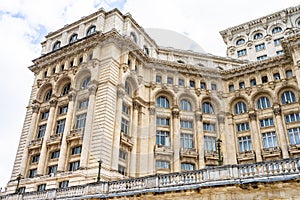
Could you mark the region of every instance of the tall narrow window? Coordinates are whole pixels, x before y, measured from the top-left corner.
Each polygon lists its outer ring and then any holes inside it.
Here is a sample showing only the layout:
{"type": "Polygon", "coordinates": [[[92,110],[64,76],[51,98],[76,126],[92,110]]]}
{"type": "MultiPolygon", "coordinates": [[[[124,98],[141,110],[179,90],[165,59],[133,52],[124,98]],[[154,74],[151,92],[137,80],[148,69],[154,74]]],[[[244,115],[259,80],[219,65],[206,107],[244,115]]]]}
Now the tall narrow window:
{"type": "Polygon", "coordinates": [[[296,127],[298,128],[294,128],[288,129],[288,132],[290,144],[294,145],[299,144],[300,144],[300,127],[296,127]]]}
{"type": "Polygon", "coordinates": [[[64,96],[68,94],[70,90],[71,84],[72,83],[69,83],[65,85],[62,91],[61,96],[64,96]]]}
{"type": "Polygon", "coordinates": [[[170,138],[169,131],[162,131],[158,130],[157,132],[156,130],[156,144],[159,145],[166,146],[170,146],[170,138]]]}
{"type": "Polygon", "coordinates": [[[75,125],[76,129],[80,129],[85,128],[86,118],[86,113],[82,113],[84,114],[77,115],[76,120],[76,127],[75,125]]]}
{"type": "Polygon", "coordinates": [[[89,36],[96,32],[96,26],[91,26],[88,30],[86,36],[89,36]]]}
{"type": "Polygon", "coordinates": [[[248,151],[252,150],[252,146],[251,137],[249,136],[245,136],[243,137],[239,137],[238,139],[239,147],[239,151],[242,152],[248,151]]]}
{"type": "Polygon", "coordinates": [[[240,101],[241,102],[238,102],[235,106],[235,111],[234,109],[235,113],[236,114],[241,114],[247,112],[247,108],[245,103],[240,101]]]}
{"type": "Polygon", "coordinates": [[[192,109],[192,106],[190,102],[188,100],[184,99],[182,100],[180,100],[180,110],[189,111],[193,110],[192,109]]]}
{"type": "Polygon", "coordinates": [[[46,128],[46,124],[42,125],[39,126],[37,138],[43,138],[45,134],[46,128]]]}
{"type": "Polygon", "coordinates": [[[214,109],[211,103],[207,102],[204,102],[202,105],[202,112],[208,114],[214,114],[214,109]]]}
{"type": "Polygon", "coordinates": [[[52,95],[52,90],[48,90],[44,98],[44,102],[45,102],[49,101],[52,95]]]}
{"type": "Polygon", "coordinates": [[[277,141],[277,139],[275,131],[271,131],[273,132],[267,132],[262,134],[263,144],[263,148],[271,148],[276,147],[278,146],[277,141]]]}
{"type": "Polygon", "coordinates": [[[214,137],[208,136],[204,136],[204,148],[205,152],[215,152],[216,150],[216,138],[214,137]]]}
{"type": "Polygon", "coordinates": [[[156,105],[157,107],[166,108],[170,108],[169,102],[167,98],[163,96],[159,96],[161,97],[158,97],[156,101],[156,105]]]}
{"type": "Polygon", "coordinates": [[[296,102],[296,98],[295,94],[291,91],[286,91],[282,94],[281,98],[282,104],[287,104],[296,102]]]}
{"type": "Polygon", "coordinates": [[[85,78],[82,83],[81,85],[81,89],[86,89],[88,86],[90,82],[91,78],[90,76],[86,78],[85,78]]]}
{"type": "Polygon", "coordinates": [[[260,109],[270,108],[271,106],[270,101],[268,97],[262,97],[258,99],[257,104],[257,108],[260,109]]]}
{"type": "Polygon", "coordinates": [[[186,148],[186,149],[190,148],[194,148],[194,143],[193,134],[183,133],[181,133],[180,140],[180,147],[182,148],[186,148]]]}
{"type": "Polygon", "coordinates": [[[69,171],[74,171],[78,170],[80,165],[80,161],[74,161],[76,162],[71,162],[69,165],[69,171]]]}
{"type": "Polygon", "coordinates": [[[122,118],[121,121],[121,131],[126,134],[129,134],[129,121],[124,118],[122,118]]]}
{"type": "Polygon", "coordinates": [[[56,134],[62,134],[64,132],[65,124],[65,119],[64,119],[57,121],[56,132],[56,134]]]}

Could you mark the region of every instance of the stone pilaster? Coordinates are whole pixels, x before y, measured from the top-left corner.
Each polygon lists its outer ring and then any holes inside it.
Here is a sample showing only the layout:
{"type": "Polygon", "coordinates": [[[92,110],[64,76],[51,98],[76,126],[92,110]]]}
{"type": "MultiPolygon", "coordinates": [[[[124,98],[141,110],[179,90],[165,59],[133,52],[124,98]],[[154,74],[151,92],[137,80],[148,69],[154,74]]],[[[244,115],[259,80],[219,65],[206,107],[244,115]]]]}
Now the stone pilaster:
{"type": "Polygon", "coordinates": [[[180,153],[180,120],[179,113],[180,115],[179,109],[178,107],[174,107],[172,110],[173,124],[173,142],[171,141],[171,146],[173,146],[174,155],[173,161],[174,163],[174,172],[180,172],[181,170],[180,153]],[[172,144],[173,143],[173,145],[172,144]]]}
{"type": "Polygon", "coordinates": [[[202,113],[200,111],[196,111],[195,115],[196,123],[196,136],[199,156],[199,162],[198,164],[200,169],[205,167],[204,148],[204,136],[203,132],[202,113]]]}
{"type": "Polygon", "coordinates": [[[256,114],[254,110],[250,111],[249,110],[250,127],[251,138],[252,138],[253,149],[255,152],[256,160],[257,162],[261,162],[262,161],[261,148],[260,136],[259,131],[257,125],[257,118],[256,114]]]}
{"type": "Polygon", "coordinates": [[[153,174],[155,172],[154,151],[154,146],[156,143],[156,112],[155,107],[150,107],[149,110],[149,136],[148,157],[148,172],[149,174],[153,174]]]}

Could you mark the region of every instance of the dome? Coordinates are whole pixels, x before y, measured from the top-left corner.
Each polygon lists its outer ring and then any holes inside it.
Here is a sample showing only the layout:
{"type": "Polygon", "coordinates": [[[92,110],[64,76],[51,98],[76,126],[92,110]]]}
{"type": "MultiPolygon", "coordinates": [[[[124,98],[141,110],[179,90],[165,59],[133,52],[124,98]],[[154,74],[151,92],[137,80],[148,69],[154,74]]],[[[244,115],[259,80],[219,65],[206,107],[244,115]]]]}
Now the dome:
{"type": "Polygon", "coordinates": [[[205,53],[205,52],[200,45],[191,39],[184,35],[177,32],[165,29],[151,28],[144,29],[150,37],[156,42],[158,46],[165,47],[171,47],[176,49],[187,50],[185,51],[191,50],[195,52],[201,53],[205,53]]]}

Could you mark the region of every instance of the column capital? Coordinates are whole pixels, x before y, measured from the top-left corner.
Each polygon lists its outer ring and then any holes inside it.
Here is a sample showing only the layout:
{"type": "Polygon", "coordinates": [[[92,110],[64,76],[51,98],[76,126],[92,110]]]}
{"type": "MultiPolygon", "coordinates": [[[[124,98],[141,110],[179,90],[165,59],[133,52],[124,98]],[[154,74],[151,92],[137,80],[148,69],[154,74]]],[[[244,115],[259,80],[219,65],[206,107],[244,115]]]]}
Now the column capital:
{"type": "Polygon", "coordinates": [[[273,109],[273,111],[275,115],[280,115],[281,113],[281,109],[279,105],[278,106],[274,106],[273,109]]]}
{"type": "Polygon", "coordinates": [[[39,109],[40,109],[40,105],[36,104],[33,104],[32,107],[32,112],[34,113],[38,113],[39,109]]]}
{"type": "Polygon", "coordinates": [[[58,99],[52,99],[49,101],[50,107],[55,107],[56,106],[58,101],[56,100],[58,99]]]}
{"type": "Polygon", "coordinates": [[[180,112],[178,107],[176,106],[177,107],[173,107],[172,112],[173,119],[174,118],[179,118],[179,114],[180,112]]]}
{"type": "Polygon", "coordinates": [[[141,106],[141,104],[137,101],[135,100],[133,103],[133,109],[135,110],[139,110],[141,106]]]}
{"type": "Polygon", "coordinates": [[[252,110],[248,112],[249,119],[252,120],[256,120],[257,115],[256,114],[255,110],[252,110]]]}
{"type": "Polygon", "coordinates": [[[125,94],[125,91],[123,86],[122,85],[118,85],[117,88],[117,97],[119,98],[123,98],[125,94]]]}
{"type": "Polygon", "coordinates": [[[89,89],[89,94],[91,95],[95,95],[95,94],[97,90],[97,85],[95,84],[93,84],[89,86],[88,91],[89,89]]]}
{"type": "Polygon", "coordinates": [[[196,121],[202,121],[203,117],[201,112],[199,111],[198,110],[195,114],[195,117],[196,121]]]}
{"type": "Polygon", "coordinates": [[[219,123],[220,123],[224,124],[225,122],[225,115],[223,113],[219,113],[221,114],[218,114],[217,118],[219,123]]]}
{"type": "Polygon", "coordinates": [[[71,91],[70,93],[69,91],[68,97],[69,101],[74,101],[76,96],[76,92],[75,91],[71,91]]]}
{"type": "Polygon", "coordinates": [[[150,115],[155,115],[156,111],[155,107],[150,107],[149,109],[150,115]]]}

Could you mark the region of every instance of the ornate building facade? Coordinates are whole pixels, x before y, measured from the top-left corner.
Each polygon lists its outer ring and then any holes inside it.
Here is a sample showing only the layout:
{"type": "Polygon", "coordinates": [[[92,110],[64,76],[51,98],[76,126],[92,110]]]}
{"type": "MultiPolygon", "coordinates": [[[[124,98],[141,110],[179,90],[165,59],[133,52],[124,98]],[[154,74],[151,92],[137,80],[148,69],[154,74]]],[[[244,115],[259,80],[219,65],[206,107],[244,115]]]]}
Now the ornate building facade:
{"type": "Polygon", "coordinates": [[[300,6],[289,8],[220,32],[227,46],[227,57],[216,56],[202,52],[162,47],[128,14],[124,15],[117,9],[107,12],[101,9],[94,13],[47,35],[42,45],[42,53],[29,68],[35,75],[34,82],[11,178],[4,193],[0,198],[9,199],[17,196],[28,199],[59,198],[73,198],[87,195],[81,198],[91,198],[88,194],[109,194],[123,192],[127,189],[138,191],[165,186],[175,190],[196,188],[181,185],[195,183],[213,187],[212,179],[225,188],[229,184],[237,185],[236,179],[245,180],[249,177],[260,177],[255,184],[271,173],[279,180],[278,176],[284,174],[288,181],[299,176],[300,160],[300,113],[299,100],[300,78],[300,35],[298,31],[300,27],[300,6]],[[75,188],[78,193],[67,193],[75,188]],[[221,180],[228,180],[226,184],[221,180]]]}

